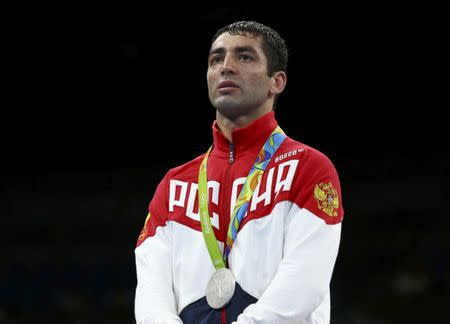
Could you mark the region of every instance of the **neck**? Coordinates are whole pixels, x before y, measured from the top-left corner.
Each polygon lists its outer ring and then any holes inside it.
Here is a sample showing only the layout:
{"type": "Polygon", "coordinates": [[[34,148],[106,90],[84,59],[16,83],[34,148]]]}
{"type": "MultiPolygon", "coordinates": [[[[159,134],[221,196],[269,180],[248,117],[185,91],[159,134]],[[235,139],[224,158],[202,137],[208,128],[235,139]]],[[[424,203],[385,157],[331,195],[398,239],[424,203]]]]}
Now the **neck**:
{"type": "Polygon", "coordinates": [[[216,118],[217,124],[225,137],[232,143],[232,134],[233,130],[244,127],[248,125],[252,122],[271,110],[260,111],[256,114],[252,114],[242,115],[235,118],[230,118],[225,115],[221,113],[217,109],[216,114],[216,118]]]}

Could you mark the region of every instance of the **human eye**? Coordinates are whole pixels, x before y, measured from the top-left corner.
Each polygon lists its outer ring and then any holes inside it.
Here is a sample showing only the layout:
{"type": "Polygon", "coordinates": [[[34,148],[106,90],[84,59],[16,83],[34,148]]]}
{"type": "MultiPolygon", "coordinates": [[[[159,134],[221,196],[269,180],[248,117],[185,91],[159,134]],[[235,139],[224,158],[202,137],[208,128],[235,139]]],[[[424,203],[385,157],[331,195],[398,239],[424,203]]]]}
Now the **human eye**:
{"type": "Polygon", "coordinates": [[[222,61],[222,56],[220,55],[212,55],[209,60],[209,64],[212,65],[219,63],[222,61]]]}
{"type": "Polygon", "coordinates": [[[245,53],[241,53],[239,57],[241,59],[239,60],[245,61],[249,61],[253,60],[253,57],[250,55],[245,53]]]}

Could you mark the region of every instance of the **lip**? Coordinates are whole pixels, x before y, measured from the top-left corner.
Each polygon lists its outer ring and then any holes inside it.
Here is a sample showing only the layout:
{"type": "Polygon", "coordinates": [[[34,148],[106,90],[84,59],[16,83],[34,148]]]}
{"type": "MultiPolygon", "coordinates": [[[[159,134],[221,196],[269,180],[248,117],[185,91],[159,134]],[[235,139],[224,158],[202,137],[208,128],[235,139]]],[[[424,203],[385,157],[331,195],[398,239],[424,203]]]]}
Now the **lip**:
{"type": "Polygon", "coordinates": [[[231,81],[223,81],[221,82],[220,82],[217,88],[217,89],[234,88],[238,88],[238,85],[235,83],[231,81]]]}

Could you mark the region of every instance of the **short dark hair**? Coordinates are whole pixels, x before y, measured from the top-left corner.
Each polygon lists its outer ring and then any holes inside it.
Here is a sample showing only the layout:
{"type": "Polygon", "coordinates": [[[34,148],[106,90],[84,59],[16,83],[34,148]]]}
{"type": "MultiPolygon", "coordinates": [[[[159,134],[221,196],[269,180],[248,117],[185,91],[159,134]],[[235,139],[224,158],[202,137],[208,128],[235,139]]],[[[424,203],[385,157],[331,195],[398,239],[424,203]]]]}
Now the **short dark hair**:
{"type": "Polygon", "coordinates": [[[281,71],[286,72],[288,60],[288,50],[285,41],[277,32],[271,28],[255,21],[238,21],[219,29],[212,38],[212,43],[222,34],[227,32],[232,35],[244,35],[249,34],[255,37],[261,37],[262,43],[262,49],[267,58],[267,70],[270,77],[274,72],[281,71]]]}

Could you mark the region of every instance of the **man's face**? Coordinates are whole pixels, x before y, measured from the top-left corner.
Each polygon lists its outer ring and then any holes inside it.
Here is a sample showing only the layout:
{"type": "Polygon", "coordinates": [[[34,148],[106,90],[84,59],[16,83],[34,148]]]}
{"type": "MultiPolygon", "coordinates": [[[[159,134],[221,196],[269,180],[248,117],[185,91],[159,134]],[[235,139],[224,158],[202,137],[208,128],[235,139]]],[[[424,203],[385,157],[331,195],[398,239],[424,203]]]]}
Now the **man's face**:
{"type": "Polygon", "coordinates": [[[231,35],[228,33],[224,33],[217,38],[211,47],[208,63],[207,79],[209,95],[209,98],[213,106],[221,113],[231,118],[237,117],[243,114],[250,113],[272,104],[272,101],[268,102],[270,95],[270,89],[272,85],[272,80],[267,73],[267,59],[261,47],[260,40],[251,36],[231,35]]]}

